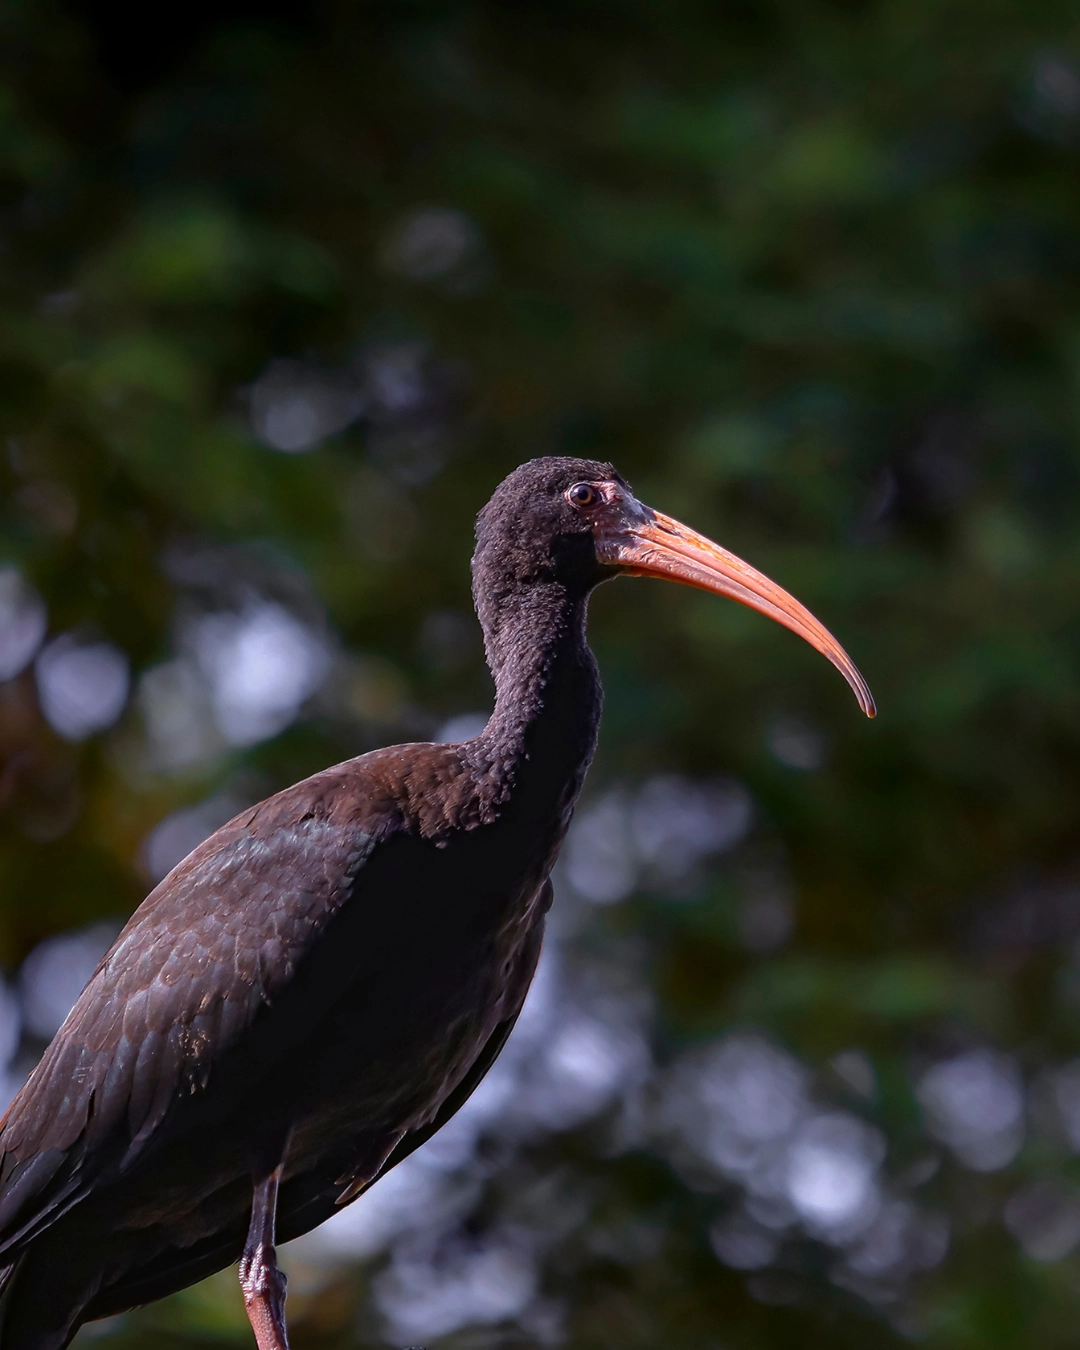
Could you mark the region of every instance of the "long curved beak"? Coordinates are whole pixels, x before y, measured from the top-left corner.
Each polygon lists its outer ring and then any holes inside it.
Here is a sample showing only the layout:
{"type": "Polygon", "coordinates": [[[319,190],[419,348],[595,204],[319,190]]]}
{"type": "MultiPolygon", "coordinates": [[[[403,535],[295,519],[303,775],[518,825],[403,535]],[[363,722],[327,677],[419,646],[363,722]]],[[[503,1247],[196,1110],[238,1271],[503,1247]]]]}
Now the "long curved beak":
{"type": "Polygon", "coordinates": [[[675,520],[643,506],[640,519],[628,524],[624,519],[617,530],[608,533],[602,529],[596,532],[597,560],[628,575],[661,577],[730,598],[762,613],[795,632],[836,666],[853,690],[863,712],[872,719],[877,710],[868,685],[842,646],[802,604],[763,574],[722,547],[675,520]]]}

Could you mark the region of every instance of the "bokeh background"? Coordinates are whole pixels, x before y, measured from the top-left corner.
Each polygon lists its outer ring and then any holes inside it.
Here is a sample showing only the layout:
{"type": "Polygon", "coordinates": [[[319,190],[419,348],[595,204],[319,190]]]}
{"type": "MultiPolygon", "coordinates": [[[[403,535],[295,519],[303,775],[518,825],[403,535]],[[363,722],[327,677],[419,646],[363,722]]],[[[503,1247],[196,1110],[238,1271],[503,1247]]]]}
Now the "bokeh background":
{"type": "MultiPolygon", "coordinates": [[[[0,1054],[3,1096],[14,1093],[113,934],[155,879],[232,812],[324,765],[388,742],[470,735],[491,703],[466,568],[474,514],[506,471],[537,453],[611,457],[645,500],[723,541],[798,594],[844,640],[878,694],[882,716],[867,724],[835,671],[785,631],[736,606],[653,582],[618,582],[597,594],[590,628],[608,691],[600,752],[566,850],[543,965],[521,1023],[492,1075],[452,1125],[340,1218],[286,1249],[295,1346],[726,1350],[805,1346],[1074,1347],[1080,1296],[1080,25],[1063,0],[523,0],[149,6],[2,0],[0,19],[0,1054]]],[[[82,1335],[108,1350],[243,1345],[249,1338],[232,1272],[82,1335]]]]}

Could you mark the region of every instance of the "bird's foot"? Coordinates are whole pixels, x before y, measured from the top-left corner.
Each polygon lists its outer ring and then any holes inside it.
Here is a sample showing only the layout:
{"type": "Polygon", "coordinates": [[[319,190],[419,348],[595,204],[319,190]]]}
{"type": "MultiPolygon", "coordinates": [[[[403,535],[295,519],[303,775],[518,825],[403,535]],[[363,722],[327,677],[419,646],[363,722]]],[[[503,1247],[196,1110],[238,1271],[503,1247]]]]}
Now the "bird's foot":
{"type": "Polygon", "coordinates": [[[259,1350],[288,1350],[288,1343],[285,1316],[285,1304],[287,1277],[277,1264],[273,1248],[260,1244],[244,1253],[240,1263],[239,1278],[248,1318],[254,1332],[259,1350]]]}
{"type": "Polygon", "coordinates": [[[287,1281],[287,1277],[277,1264],[274,1250],[259,1243],[253,1250],[244,1252],[239,1264],[239,1278],[245,1297],[270,1294],[284,1300],[287,1281]]]}

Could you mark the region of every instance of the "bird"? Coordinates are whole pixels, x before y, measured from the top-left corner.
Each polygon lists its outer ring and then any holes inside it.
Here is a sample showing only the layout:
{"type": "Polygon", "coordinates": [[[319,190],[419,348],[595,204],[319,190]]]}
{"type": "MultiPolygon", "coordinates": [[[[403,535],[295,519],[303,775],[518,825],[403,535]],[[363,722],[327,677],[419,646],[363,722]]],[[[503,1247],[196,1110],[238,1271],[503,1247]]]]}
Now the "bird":
{"type": "Polygon", "coordinates": [[[63,1350],[81,1324],[152,1302],[237,1262],[245,1307],[259,1350],[288,1350],[284,1279],[274,1249],[331,1217],[433,1135],[464,1103],[496,1059],[517,1019],[536,967],[552,891],[550,876],[596,746],[603,691],[585,632],[590,593],[615,576],[660,577],[727,597],[767,615],[802,637],[839,668],[868,717],[876,713],[869,687],[836,639],[791,595],[723,547],[640,502],[613,465],[583,458],[545,457],[528,461],[503,480],[477,518],[472,591],[496,692],[493,711],[480,734],[458,743],[414,743],[378,749],[323,770],[245,810],[199,845],[152,890],[109,949],[0,1124],[0,1350],[63,1350]]]}

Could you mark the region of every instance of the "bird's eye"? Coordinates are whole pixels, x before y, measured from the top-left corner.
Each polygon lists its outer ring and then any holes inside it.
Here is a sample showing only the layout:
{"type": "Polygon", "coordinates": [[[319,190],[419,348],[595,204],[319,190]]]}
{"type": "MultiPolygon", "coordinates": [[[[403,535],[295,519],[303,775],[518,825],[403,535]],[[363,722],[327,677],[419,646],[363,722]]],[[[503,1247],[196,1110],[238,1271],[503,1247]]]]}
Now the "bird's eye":
{"type": "Polygon", "coordinates": [[[595,503],[598,499],[599,495],[596,488],[587,483],[580,483],[571,487],[566,494],[567,500],[576,507],[586,507],[595,503]]]}

